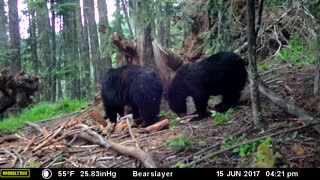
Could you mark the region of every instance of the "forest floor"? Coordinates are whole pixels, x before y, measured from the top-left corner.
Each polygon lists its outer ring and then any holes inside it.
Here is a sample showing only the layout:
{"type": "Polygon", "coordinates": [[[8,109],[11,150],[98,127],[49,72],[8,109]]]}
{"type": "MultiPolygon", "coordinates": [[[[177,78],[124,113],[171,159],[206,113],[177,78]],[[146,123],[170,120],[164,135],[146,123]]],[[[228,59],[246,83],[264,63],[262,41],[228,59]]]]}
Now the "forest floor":
{"type": "MultiPolygon", "coordinates": [[[[181,123],[172,128],[159,131],[150,134],[146,133],[141,133],[141,129],[131,129],[141,149],[150,154],[157,167],[173,167],[177,164],[181,167],[254,167],[255,148],[250,152],[250,147],[258,145],[240,146],[244,155],[227,148],[242,142],[257,138],[271,136],[272,151],[269,152],[273,167],[294,167],[301,168],[320,167],[320,143],[319,134],[310,127],[298,128],[303,125],[303,121],[284,112],[276,106],[272,105],[268,99],[262,96],[263,117],[268,126],[263,131],[253,126],[250,102],[243,103],[235,108],[228,121],[219,125],[213,125],[217,120],[213,117],[200,120],[181,123]],[[167,147],[166,143],[169,139],[182,135],[193,142],[190,147],[180,148],[167,147]]],[[[64,138],[65,134],[72,130],[66,125],[62,125],[74,118],[74,113],[66,116],[38,123],[47,130],[41,133],[33,128],[27,126],[14,135],[0,136],[0,167],[38,166],[45,167],[106,167],[110,168],[123,167],[143,167],[142,163],[136,159],[121,154],[111,149],[107,149],[95,144],[80,139],[64,138]],[[57,135],[49,141],[45,136],[49,137],[59,131],[57,135]],[[46,144],[37,148],[42,143],[47,140],[46,144]],[[10,136],[19,138],[6,138],[10,136]]],[[[276,93],[300,106],[315,116],[320,116],[320,99],[313,96],[313,81],[314,67],[308,66],[301,68],[294,66],[288,66],[287,68],[272,73],[273,78],[267,83],[276,93]]],[[[121,128],[117,125],[115,130],[108,138],[115,142],[127,146],[135,146],[127,128],[121,128]]],[[[77,119],[102,134],[85,111],[77,115],[77,119]]],[[[101,107],[96,105],[95,111],[102,112],[101,107]]]]}

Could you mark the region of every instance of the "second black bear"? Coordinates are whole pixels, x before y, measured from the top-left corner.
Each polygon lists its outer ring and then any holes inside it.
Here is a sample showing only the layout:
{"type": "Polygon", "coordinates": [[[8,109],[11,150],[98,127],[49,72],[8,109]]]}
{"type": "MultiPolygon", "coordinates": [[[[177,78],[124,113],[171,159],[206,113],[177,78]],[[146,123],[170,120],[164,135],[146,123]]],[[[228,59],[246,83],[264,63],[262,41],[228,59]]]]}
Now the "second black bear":
{"type": "Polygon", "coordinates": [[[124,114],[125,106],[128,106],[132,112],[134,120],[141,117],[143,121],[143,126],[147,126],[153,124],[160,110],[160,105],[161,99],[163,92],[162,84],[159,78],[155,72],[144,67],[137,65],[126,65],[116,69],[112,69],[107,72],[103,83],[101,92],[102,100],[105,109],[106,115],[110,120],[112,122],[116,122],[118,112],[122,117],[124,114]]]}
{"type": "Polygon", "coordinates": [[[246,62],[238,55],[232,52],[220,52],[195,63],[184,64],[177,70],[176,75],[171,84],[168,91],[167,98],[171,109],[180,116],[186,113],[186,98],[190,95],[193,99],[195,104],[196,112],[200,117],[206,116],[208,114],[207,109],[206,110],[209,97],[210,96],[222,95],[222,101],[214,107],[219,112],[227,111],[230,108],[236,106],[239,100],[241,92],[247,80],[246,62]]]}

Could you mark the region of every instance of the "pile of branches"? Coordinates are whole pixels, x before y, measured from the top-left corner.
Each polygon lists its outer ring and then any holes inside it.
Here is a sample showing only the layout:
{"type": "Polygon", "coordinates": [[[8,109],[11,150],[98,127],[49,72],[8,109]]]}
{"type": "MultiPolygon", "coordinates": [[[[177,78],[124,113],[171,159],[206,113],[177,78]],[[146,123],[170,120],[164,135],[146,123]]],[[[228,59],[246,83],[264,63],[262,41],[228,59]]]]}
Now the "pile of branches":
{"type": "Polygon", "coordinates": [[[18,168],[30,166],[30,162],[38,162],[40,167],[105,167],[114,166],[109,161],[115,161],[115,166],[119,161],[122,162],[124,158],[130,157],[140,162],[142,167],[155,168],[156,164],[149,153],[142,149],[134,137],[140,134],[151,134],[168,127],[170,123],[168,119],[163,120],[144,129],[132,128],[133,122],[130,115],[121,118],[118,124],[114,125],[110,123],[106,124],[106,122],[100,113],[96,109],[97,105],[93,105],[81,111],[60,117],[43,121],[50,123],[57,121],[58,123],[47,125],[35,124],[31,122],[25,122],[27,134],[23,133],[18,133],[0,138],[0,163],[0,167],[13,167],[18,168]],[[131,137],[133,139],[129,142],[134,142],[135,146],[127,146],[122,143],[117,142],[120,137],[131,137]],[[124,156],[115,158],[119,154],[124,156]],[[65,122],[61,122],[64,118],[65,122]],[[62,156],[64,160],[61,162],[62,156]],[[16,141],[16,143],[11,142],[16,141]]]}
{"type": "Polygon", "coordinates": [[[14,75],[9,75],[9,71],[5,68],[0,71],[0,91],[2,94],[0,98],[0,113],[4,113],[7,109],[16,104],[23,109],[32,103],[32,101],[31,97],[38,91],[40,86],[39,81],[39,76],[35,74],[31,75],[25,73],[23,70],[19,72],[14,75]]]}

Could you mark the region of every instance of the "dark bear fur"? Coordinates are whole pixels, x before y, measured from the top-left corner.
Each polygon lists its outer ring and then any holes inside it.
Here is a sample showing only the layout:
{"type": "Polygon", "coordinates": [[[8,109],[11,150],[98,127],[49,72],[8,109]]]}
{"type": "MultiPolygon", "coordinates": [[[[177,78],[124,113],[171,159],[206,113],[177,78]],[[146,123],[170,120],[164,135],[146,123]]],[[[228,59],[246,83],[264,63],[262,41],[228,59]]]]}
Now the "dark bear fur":
{"type": "Polygon", "coordinates": [[[207,106],[209,96],[214,95],[212,96],[222,95],[222,101],[214,107],[218,112],[225,112],[230,108],[236,106],[239,100],[241,92],[247,80],[246,62],[237,54],[230,52],[220,52],[195,63],[184,64],[177,70],[176,75],[169,88],[167,96],[170,108],[179,115],[185,114],[187,110],[186,107],[186,99],[189,95],[193,98],[195,105],[197,114],[201,117],[208,115],[207,106]]]}
{"type": "Polygon", "coordinates": [[[163,91],[161,82],[159,78],[154,71],[150,70],[138,65],[126,65],[116,69],[112,69],[106,74],[101,91],[102,99],[106,114],[109,118],[111,122],[117,122],[117,112],[122,116],[124,115],[125,107],[126,106],[130,107],[130,111],[132,111],[134,120],[141,117],[143,121],[143,126],[147,126],[153,124],[160,110],[160,104],[163,91]]]}

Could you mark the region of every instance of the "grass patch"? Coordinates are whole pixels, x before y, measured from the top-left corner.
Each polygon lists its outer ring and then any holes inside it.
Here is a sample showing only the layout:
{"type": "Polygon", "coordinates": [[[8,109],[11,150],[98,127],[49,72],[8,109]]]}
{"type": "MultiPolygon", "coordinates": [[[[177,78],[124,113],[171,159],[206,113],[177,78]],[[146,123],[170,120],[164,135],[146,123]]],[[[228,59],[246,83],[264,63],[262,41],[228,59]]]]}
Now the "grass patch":
{"type": "Polygon", "coordinates": [[[316,60],[317,46],[316,39],[310,40],[310,42],[304,42],[305,40],[301,38],[301,36],[297,33],[292,33],[290,37],[290,41],[287,47],[282,48],[273,60],[277,63],[282,62],[286,62],[295,64],[299,66],[303,66],[305,65],[314,63],[316,60]]]}
{"type": "Polygon", "coordinates": [[[42,102],[35,105],[27,108],[23,110],[21,114],[11,118],[7,119],[0,120],[0,133],[12,133],[16,131],[23,126],[23,122],[28,121],[34,122],[38,122],[42,120],[50,118],[67,113],[79,110],[79,109],[88,105],[89,104],[85,101],[81,100],[75,100],[63,99],[55,103],[42,102]]]}

